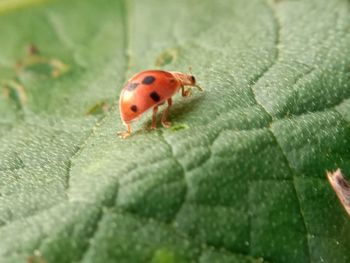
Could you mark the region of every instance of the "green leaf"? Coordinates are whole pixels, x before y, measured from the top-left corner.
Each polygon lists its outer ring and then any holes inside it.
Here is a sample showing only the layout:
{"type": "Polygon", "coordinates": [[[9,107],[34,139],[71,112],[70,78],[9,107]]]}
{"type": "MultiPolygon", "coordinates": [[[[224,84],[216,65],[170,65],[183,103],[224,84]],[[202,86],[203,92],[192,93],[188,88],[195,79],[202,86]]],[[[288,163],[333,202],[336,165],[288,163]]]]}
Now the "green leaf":
{"type": "Polygon", "coordinates": [[[349,177],[350,167],[350,2],[346,0],[270,1],[259,0],[123,1],[112,0],[72,1],[17,0],[15,4],[0,0],[0,78],[1,82],[0,111],[0,262],[298,262],[350,262],[350,221],[326,179],[326,172],[339,168],[349,177]],[[151,131],[144,129],[151,123],[149,114],[133,125],[135,133],[125,141],[117,137],[117,132],[125,129],[120,120],[118,105],[119,93],[127,79],[140,70],[161,67],[166,70],[188,72],[189,65],[205,92],[195,92],[188,98],[176,97],[170,116],[174,128],[151,131]],[[29,58],[25,48],[34,46],[39,52],[39,65],[34,61],[30,68],[17,67],[29,58]],[[4,83],[16,83],[9,97],[4,91],[4,83]]]}

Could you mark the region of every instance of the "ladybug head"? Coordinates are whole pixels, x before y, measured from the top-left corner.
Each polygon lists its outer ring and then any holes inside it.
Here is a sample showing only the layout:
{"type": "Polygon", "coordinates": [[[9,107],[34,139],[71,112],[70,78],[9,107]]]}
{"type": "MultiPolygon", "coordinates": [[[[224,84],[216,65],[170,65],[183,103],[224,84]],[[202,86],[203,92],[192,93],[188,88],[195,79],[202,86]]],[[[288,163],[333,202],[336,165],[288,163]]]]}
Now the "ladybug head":
{"type": "Polygon", "coordinates": [[[192,74],[188,74],[186,75],[187,81],[186,80],[187,84],[186,85],[197,87],[200,91],[203,91],[203,89],[199,86],[196,84],[196,79],[192,74]]]}
{"type": "Polygon", "coordinates": [[[176,77],[178,78],[182,85],[187,86],[196,86],[196,81],[195,77],[191,74],[188,74],[178,73],[176,77]]]}
{"type": "Polygon", "coordinates": [[[194,76],[193,75],[189,75],[189,77],[191,81],[191,85],[196,85],[196,80],[194,76]]]}
{"type": "Polygon", "coordinates": [[[174,76],[179,82],[181,86],[192,86],[196,87],[201,91],[202,91],[202,87],[201,89],[196,83],[196,78],[191,74],[186,74],[179,72],[171,72],[174,76]]]}

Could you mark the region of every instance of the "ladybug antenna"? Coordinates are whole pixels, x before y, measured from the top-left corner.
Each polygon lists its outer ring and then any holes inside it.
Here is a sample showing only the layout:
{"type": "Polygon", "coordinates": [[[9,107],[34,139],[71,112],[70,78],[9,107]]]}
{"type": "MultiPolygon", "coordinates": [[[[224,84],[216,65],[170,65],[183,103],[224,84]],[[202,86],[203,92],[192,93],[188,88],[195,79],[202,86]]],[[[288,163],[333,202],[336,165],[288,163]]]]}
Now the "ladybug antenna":
{"type": "Polygon", "coordinates": [[[195,84],[194,86],[200,90],[201,91],[203,91],[203,87],[202,89],[199,85],[195,84]]]}

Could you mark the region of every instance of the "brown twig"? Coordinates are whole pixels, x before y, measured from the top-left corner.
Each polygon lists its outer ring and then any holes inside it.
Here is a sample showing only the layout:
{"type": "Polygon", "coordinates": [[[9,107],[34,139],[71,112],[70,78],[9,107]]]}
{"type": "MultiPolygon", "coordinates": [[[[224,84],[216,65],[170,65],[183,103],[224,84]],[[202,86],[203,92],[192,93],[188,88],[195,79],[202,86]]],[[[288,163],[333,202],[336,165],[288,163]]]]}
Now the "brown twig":
{"type": "Polygon", "coordinates": [[[334,172],[327,172],[327,176],[330,183],[338,197],[341,203],[345,209],[349,216],[350,216],[350,186],[343,176],[340,169],[338,169],[334,172]]]}

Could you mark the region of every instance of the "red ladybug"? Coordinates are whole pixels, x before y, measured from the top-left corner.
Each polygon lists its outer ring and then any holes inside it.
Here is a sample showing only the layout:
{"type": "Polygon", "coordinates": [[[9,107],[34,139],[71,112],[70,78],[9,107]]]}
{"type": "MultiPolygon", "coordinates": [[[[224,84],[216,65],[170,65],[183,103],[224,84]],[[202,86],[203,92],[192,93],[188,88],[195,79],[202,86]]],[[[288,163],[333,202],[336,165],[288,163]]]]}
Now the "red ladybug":
{"type": "Polygon", "coordinates": [[[172,103],[172,96],[181,89],[182,95],[184,97],[191,95],[191,88],[185,90],[185,86],[193,86],[202,91],[202,89],[196,84],[196,80],[194,76],[190,74],[186,74],[172,71],[152,70],[145,70],[133,76],[122,90],[120,95],[119,106],[122,121],[127,127],[127,131],[119,133],[120,137],[127,138],[132,133],[130,123],[138,119],[143,113],[153,107],[152,124],[151,129],[156,129],[156,114],[158,110],[158,106],[166,102],[167,100],[168,106],[164,111],[161,120],[162,125],[166,128],[170,127],[171,123],[167,121],[168,113],[172,103]]]}

